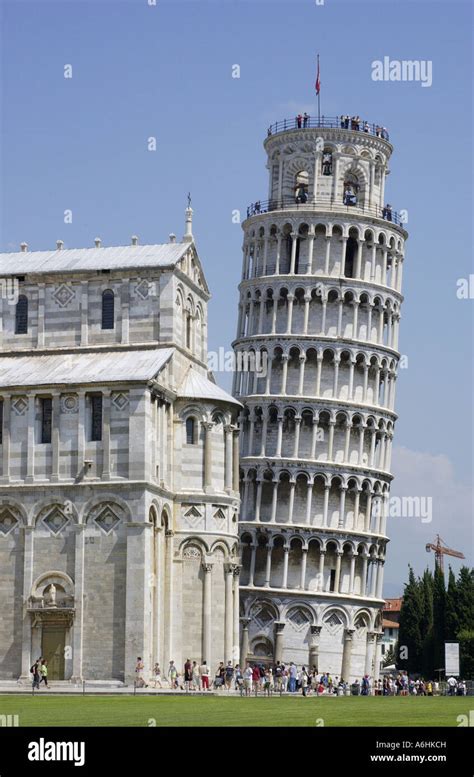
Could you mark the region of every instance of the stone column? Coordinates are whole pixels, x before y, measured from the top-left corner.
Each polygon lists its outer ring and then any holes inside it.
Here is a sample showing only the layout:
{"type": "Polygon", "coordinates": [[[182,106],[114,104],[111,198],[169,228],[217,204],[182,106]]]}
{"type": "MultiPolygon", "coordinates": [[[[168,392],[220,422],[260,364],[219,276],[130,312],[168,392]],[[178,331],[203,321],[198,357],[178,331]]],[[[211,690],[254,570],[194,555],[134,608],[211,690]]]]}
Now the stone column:
{"type": "Polygon", "coordinates": [[[291,233],[292,241],[291,252],[290,269],[289,274],[294,276],[295,272],[296,254],[297,247],[298,233],[291,233]]]}
{"type": "Polygon", "coordinates": [[[282,238],[280,234],[277,237],[276,261],[275,270],[275,275],[279,275],[280,273],[280,268],[281,248],[281,244],[282,238]]]}
{"type": "Polygon", "coordinates": [[[81,299],[80,303],[81,323],[81,345],[83,346],[88,344],[88,281],[82,281],[81,284],[81,299]]]}
{"type": "Polygon", "coordinates": [[[308,232],[308,254],[306,272],[309,275],[312,271],[312,265],[314,245],[315,234],[314,233],[314,226],[312,226],[308,232]]]}
{"type": "Polygon", "coordinates": [[[31,394],[26,397],[28,402],[27,415],[27,448],[26,452],[27,456],[27,469],[25,481],[30,483],[34,481],[35,449],[35,426],[36,404],[36,398],[34,394],[31,394]]]}
{"type": "MultiPolygon", "coordinates": [[[[85,524],[73,524],[73,530],[75,533],[75,557],[74,580],[74,600],[75,614],[72,631],[73,639],[73,653],[72,682],[81,683],[83,679],[83,635],[84,613],[84,570],[85,548],[85,524]]],[[[125,675],[129,668],[125,666],[125,675]]]]}
{"type": "Polygon", "coordinates": [[[354,594],[355,566],[356,560],[358,554],[352,551],[350,558],[350,573],[349,590],[349,594],[352,595],[354,594]]]}
{"type": "Polygon", "coordinates": [[[382,559],[378,559],[377,566],[376,592],[376,598],[382,599],[383,583],[384,561],[382,559]]]}
{"type": "Polygon", "coordinates": [[[267,550],[265,576],[264,587],[270,587],[271,575],[271,564],[272,546],[268,540],[267,550]]]}
{"type": "Polygon", "coordinates": [[[233,434],[234,428],[231,424],[224,427],[225,441],[225,492],[230,493],[233,489],[233,468],[232,464],[233,454],[233,434]]]}
{"type": "Polygon", "coordinates": [[[346,682],[350,682],[351,672],[351,663],[352,641],[354,630],[352,629],[346,629],[344,635],[343,655],[342,660],[341,676],[346,682]]]}
{"type": "Polygon", "coordinates": [[[44,347],[44,342],[45,310],[45,283],[40,283],[37,284],[38,303],[37,318],[37,346],[39,349],[44,347]]]}
{"type": "Polygon", "coordinates": [[[302,558],[301,571],[300,586],[301,590],[305,590],[305,580],[306,574],[307,562],[308,548],[302,548],[302,558]]]}
{"type": "Polygon", "coordinates": [[[376,634],[373,632],[367,632],[367,638],[366,649],[365,662],[364,675],[372,676],[373,660],[375,641],[376,634]]]}
{"type": "Polygon", "coordinates": [[[346,420],[345,425],[345,429],[344,452],[344,462],[349,462],[349,458],[350,438],[352,426],[350,420],[346,420]]]}
{"type": "Polygon", "coordinates": [[[255,509],[255,520],[256,522],[260,521],[261,500],[262,494],[262,480],[257,476],[256,482],[257,486],[256,500],[255,509]]]}
{"type": "Polygon", "coordinates": [[[361,596],[366,596],[367,592],[367,578],[368,560],[368,556],[365,552],[362,556],[363,562],[362,566],[361,579],[361,596]]]}
{"type": "Polygon", "coordinates": [[[310,670],[315,665],[317,673],[319,670],[319,642],[321,631],[322,626],[310,626],[310,633],[309,652],[308,663],[310,670]]]}
{"type": "Polygon", "coordinates": [[[103,431],[102,436],[103,458],[101,480],[110,480],[111,473],[110,462],[110,428],[111,406],[111,391],[103,391],[103,431]]]}
{"type": "Polygon", "coordinates": [[[282,662],[283,646],[283,632],[285,624],[281,622],[274,622],[275,634],[275,638],[274,657],[275,663],[278,661],[282,662]]]}
{"type": "Polygon", "coordinates": [[[293,311],[294,295],[290,293],[287,296],[288,309],[287,310],[287,321],[286,334],[290,334],[292,330],[292,317],[293,311]]]}
{"type": "Polygon", "coordinates": [[[299,378],[298,393],[299,395],[303,394],[304,378],[306,356],[303,354],[299,356],[299,378]]]}
{"type": "Polygon", "coordinates": [[[250,547],[251,549],[251,558],[249,574],[249,580],[248,585],[254,587],[254,578],[256,558],[256,545],[252,543],[250,547]]]}
{"type": "Polygon", "coordinates": [[[277,419],[278,421],[277,437],[276,452],[275,454],[276,458],[281,458],[282,439],[283,425],[283,420],[284,420],[282,415],[278,415],[277,419]]]}
{"type": "Polygon", "coordinates": [[[315,389],[316,396],[319,396],[320,392],[321,375],[322,369],[323,353],[318,351],[317,354],[317,366],[316,387],[316,391],[315,389]]]}
{"type": "Polygon", "coordinates": [[[241,566],[237,564],[233,564],[233,568],[232,572],[233,576],[233,637],[232,660],[234,664],[240,662],[239,653],[239,585],[241,566]]]}
{"type": "Polygon", "coordinates": [[[270,522],[275,524],[276,518],[277,497],[278,489],[278,480],[274,479],[272,481],[273,486],[272,493],[271,516],[270,522]]]}
{"type": "Polygon", "coordinates": [[[339,593],[340,584],[341,570],[341,563],[343,552],[339,551],[336,554],[336,567],[335,574],[334,593],[339,593]]]}
{"type": "Polygon", "coordinates": [[[330,485],[326,483],[325,488],[323,508],[323,528],[327,528],[328,524],[328,509],[329,497],[330,485]]]}
{"type": "Polygon", "coordinates": [[[308,480],[307,485],[306,509],[305,523],[310,525],[311,521],[312,498],[313,488],[313,483],[308,480]]]}
{"type": "Polygon", "coordinates": [[[363,247],[364,239],[359,239],[358,244],[358,248],[356,262],[356,267],[355,276],[357,279],[361,279],[362,256],[363,247]]]}
{"type": "Polygon", "coordinates": [[[225,606],[224,629],[224,660],[226,663],[233,658],[233,579],[233,564],[224,564],[224,577],[225,583],[224,587],[225,593],[225,606]]]}
{"type": "Polygon", "coordinates": [[[373,675],[374,681],[378,681],[380,673],[380,644],[383,637],[383,633],[376,633],[375,647],[374,654],[374,662],[373,675]]]}
{"type": "Polygon", "coordinates": [[[239,493],[240,474],[239,469],[239,438],[240,432],[238,427],[234,426],[232,428],[232,483],[234,493],[239,493]]]}
{"type": "Polygon", "coordinates": [[[365,520],[364,531],[369,532],[371,528],[371,521],[372,499],[372,493],[368,491],[367,498],[367,502],[365,516],[365,520]]]}
{"type": "Polygon", "coordinates": [[[204,574],[203,597],[203,626],[202,659],[206,661],[208,666],[212,668],[212,569],[213,565],[211,563],[203,562],[202,566],[204,574]]]}
{"type": "Polygon", "coordinates": [[[325,550],[321,550],[319,560],[319,570],[318,574],[319,578],[318,585],[318,590],[322,592],[324,589],[324,576],[325,554],[325,550]]]}
{"type": "Polygon", "coordinates": [[[240,653],[240,665],[244,669],[247,662],[247,658],[249,651],[249,624],[252,619],[243,617],[239,619],[242,626],[242,635],[240,653]]]}
{"type": "Polygon", "coordinates": [[[334,436],[335,420],[331,419],[329,422],[329,430],[328,449],[327,460],[332,462],[333,458],[333,448],[334,436]]]}
{"type": "Polygon", "coordinates": [[[340,491],[340,500],[339,515],[338,528],[343,530],[345,523],[345,501],[347,489],[347,486],[341,486],[340,491]]]}
{"type": "Polygon", "coordinates": [[[293,522],[294,502],[295,493],[295,489],[296,483],[294,479],[290,479],[290,484],[289,508],[288,520],[290,524],[293,522]]]}
{"type": "Polygon", "coordinates": [[[211,436],[212,432],[213,424],[209,422],[203,422],[202,425],[204,429],[205,436],[204,441],[204,491],[208,492],[212,490],[212,440],[211,436]]]}
{"type": "Polygon", "coordinates": [[[330,235],[325,237],[326,243],[325,260],[324,273],[327,277],[328,274],[329,276],[330,253],[331,245],[331,239],[330,235]]]}
{"type": "Polygon", "coordinates": [[[3,394],[3,418],[2,441],[2,473],[1,482],[5,483],[9,481],[10,473],[10,440],[11,418],[11,396],[3,394]]]}
{"type": "Polygon", "coordinates": [[[319,417],[318,413],[315,413],[313,417],[312,437],[311,446],[311,454],[310,458],[315,460],[316,456],[317,440],[318,435],[318,431],[319,417]]]}
{"type": "MultiPolygon", "coordinates": [[[[148,522],[129,522],[125,524],[127,533],[126,542],[125,615],[125,683],[129,685],[133,684],[135,676],[134,670],[137,656],[142,656],[146,663],[149,655],[148,640],[151,636],[148,632],[149,615],[147,611],[149,575],[150,575],[149,552],[151,544],[149,540],[149,532],[153,532],[153,525],[148,522]]],[[[151,671],[151,666],[145,666],[146,673],[151,671]]]]}
{"type": "Polygon", "coordinates": [[[372,566],[371,572],[370,597],[375,599],[375,593],[377,573],[377,568],[378,560],[375,558],[370,558],[371,568],[372,566]]]}
{"type": "Polygon", "coordinates": [[[302,417],[297,415],[296,414],[295,419],[295,431],[294,444],[293,457],[298,458],[299,445],[300,433],[302,417]]]}
{"type": "Polygon", "coordinates": [[[285,395],[287,390],[287,381],[288,365],[289,355],[285,353],[281,356],[283,364],[282,371],[282,383],[281,394],[285,395]]]}
{"type": "Polygon", "coordinates": [[[289,553],[289,547],[284,545],[283,549],[284,553],[283,566],[283,579],[282,586],[283,588],[287,588],[288,569],[289,553]]]}
{"type": "Polygon", "coordinates": [[[23,571],[23,609],[21,666],[21,678],[24,680],[31,680],[31,676],[29,670],[32,663],[32,657],[36,660],[37,656],[32,656],[32,616],[27,612],[28,602],[32,591],[33,581],[34,559],[34,526],[23,526],[24,538],[23,571]]]}

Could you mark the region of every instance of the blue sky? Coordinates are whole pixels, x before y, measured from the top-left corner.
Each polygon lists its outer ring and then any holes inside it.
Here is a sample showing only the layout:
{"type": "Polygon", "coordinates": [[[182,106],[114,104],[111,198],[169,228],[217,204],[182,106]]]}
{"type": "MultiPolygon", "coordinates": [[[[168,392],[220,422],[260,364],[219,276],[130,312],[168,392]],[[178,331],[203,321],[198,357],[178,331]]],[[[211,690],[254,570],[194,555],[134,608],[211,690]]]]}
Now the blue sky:
{"type": "MultiPolygon", "coordinates": [[[[423,545],[437,534],[469,556],[472,550],[472,404],[473,300],[458,300],[455,283],[472,272],[472,79],[471,2],[346,2],[328,0],[320,7],[312,0],[193,1],[170,0],[119,2],[114,0],[43,2],[2,2],[1,145],[2,179],[0,217],[0,250],[13,250],[25,239],[31,250],[53,248],[60,237],[67,247],[92,245],[97,235],[107,244],[128,244],[133,233],[144,243],[165,242],[170,231],[182,235],[187,191],[192,191],[195,235],[213,297],[210,307],[210,348],[228,347],[235,334],[237,290],[241,266],[242,229],[231,222],[232,211],[267,195],[267,174],[262,144],[268,124],[302,110],[315,114],[314,82],[316,52],[321,58],[321,110],[324,115],[356,114],[387,127],[395,147],[386,194],[395,210],[407,209],[409,220],[400,346],[409,363],[398,379],[394,494],[433,495],[435,516],[431,525],[410,519],[393,519],[386,575],[386,595],[399,591],[410,560],[420,572],[429,559],[423,545]],[[371,78],[371,62],[384,58],[432,61],[433,85],[424,89],[420,83],[375,82],[371,78]],[[146,150],[149,136],[157,137],[157,152],[146,150]],[[72,225],[62,222],[65,208],[73,211],[72,225]],[[230,77],[233,64],[240,64],[241,78],[230,77]],[[72,79],[63,78],[65,64],[72,64],[72,79]]],[[[217,375],[222,385],[229,386],[229,375],[217,375]]]]}

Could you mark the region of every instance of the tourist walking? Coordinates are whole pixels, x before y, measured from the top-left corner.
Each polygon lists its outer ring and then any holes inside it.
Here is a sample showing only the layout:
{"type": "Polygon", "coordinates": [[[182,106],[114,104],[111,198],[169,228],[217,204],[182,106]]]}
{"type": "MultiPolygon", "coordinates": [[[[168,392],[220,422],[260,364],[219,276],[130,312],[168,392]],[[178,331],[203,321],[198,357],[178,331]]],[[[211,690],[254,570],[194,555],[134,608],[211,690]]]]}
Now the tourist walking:
{"type": "Polygon", "coordinates": [[[250,664],[248,664],[244,671],[243,675],[245,694],[246,696],[250,696],[252,686],[253,676],[253,670],[250,664]]]}
{"type": "Polygon", "coordinates": [[[193,661],[192,666],[192,684],[193,690],[200,690],[200,678],[199,667],[196,661],[193,661]]]}
{"type": "Polygon", "coordinates": [[[234,677],[234,669],[231,661],[228,661],[227,665],[225,668],[225,672],[224,676],[225,686],[226,690],[231,690],[232,681],[234,677]]]}
{"type": "Polygon", "coordinates": [[[201,666],[199,671],[201,680],[201,684],[202,690],[209,690],[209,683],[210,669],[205,660],[204,660],[201,666]]]}
{"type": "Polygon", "coordinates": [[[168,673],[168,677],[169,687],[172,689],[176,689],[178,686],[177,680],[178,678],[178,672],[173,660],[170,660],[169,664],[168,673]]]}
{"type": "Polygon", "coordinates": [[[162,688],[161,675],[161,670],[160,666],[158,662],[156,662],[154,666],[154,686],[155,688],[159,687],[162,688]]]}
{"type": "Polygon", "coordinates": [[[288,689],[290,693],[294,693],[296,690],[297,673],[297,669],[296,665],[292,662],[290,662],[289,671],[289,687],[288,689]]]}
{"type": "Polygon", "coordinates": [[[39,691],[40,683],[40,671],[41,659],[38,659],[32,666],[30,669],[30,673],[32,674],[32,687],[34,691],[35,687],[39,691]]]}
{"type": "Polygon", "coordinates": [[[48,671],[47,660],[43,659],[40,666],[40,676],[41,674],[40,684],[42,681],[47,688],[48,688],[48,671]]]}
{"type": "Polygon", "coordinates": [[[137,660],[135,670],[135,676],[136,678],[135,682],[137,688],[148,687],[145,681],[143,676],[144,670],[144,664],[141,657],[137,657],[137,660]]]}
{"type": "Polygon", "coordinates": [[[192,677],[192,666],[191,661],[188,657],[184,665],[184,686],[186,691],[189,691],[191,689],[192,677]]]}

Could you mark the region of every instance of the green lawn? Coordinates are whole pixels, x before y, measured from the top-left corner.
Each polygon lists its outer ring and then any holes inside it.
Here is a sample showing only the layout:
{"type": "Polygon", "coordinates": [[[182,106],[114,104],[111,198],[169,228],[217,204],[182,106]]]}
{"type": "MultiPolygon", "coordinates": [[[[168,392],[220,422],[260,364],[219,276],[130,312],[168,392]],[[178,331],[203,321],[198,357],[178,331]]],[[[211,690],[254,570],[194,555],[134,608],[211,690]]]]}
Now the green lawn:
{"type": "Polygon", "coordinates": [[[474,701],[468,697],[408,697],[404,698],[384,697],[304,698],[300,696],[288,698],[195,697],[103,696],[48,696],[43,692],[40,696],[0,695],[0,715],[19,715],[19,726],[266,726],[383,726],[387,727],[408,726],[458,726],[457,715],[468,715],[474,701]]]}

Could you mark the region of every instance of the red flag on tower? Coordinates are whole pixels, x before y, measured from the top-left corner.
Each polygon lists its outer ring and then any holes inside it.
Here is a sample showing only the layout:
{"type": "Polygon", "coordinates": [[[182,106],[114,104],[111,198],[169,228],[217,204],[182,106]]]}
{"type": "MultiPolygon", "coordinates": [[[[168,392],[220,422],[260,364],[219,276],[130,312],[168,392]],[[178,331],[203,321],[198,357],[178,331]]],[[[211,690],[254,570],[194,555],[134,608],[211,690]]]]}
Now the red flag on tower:
{"type": "Polygon", "coordinates": [[[317,94],[319,97],[320,91],[320,71],[319,60],[319,56],[318,54],[317,63],[317,75],[315,85],[316,96],[317,94]]]}

